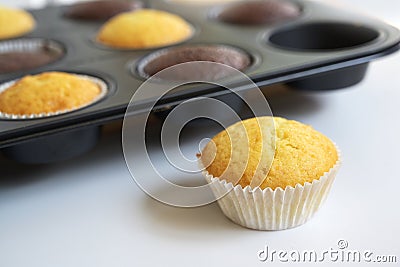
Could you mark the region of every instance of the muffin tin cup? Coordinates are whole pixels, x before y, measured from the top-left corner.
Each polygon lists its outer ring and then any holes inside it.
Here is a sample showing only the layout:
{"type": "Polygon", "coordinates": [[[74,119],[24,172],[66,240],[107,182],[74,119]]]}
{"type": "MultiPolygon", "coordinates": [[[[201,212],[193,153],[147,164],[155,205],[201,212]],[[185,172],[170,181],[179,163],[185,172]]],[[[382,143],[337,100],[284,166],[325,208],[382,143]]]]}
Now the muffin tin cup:
{"type": "Polygon", "coordinates": [[[98,142],[101,135],[101,127],[97,126],[90,126],[92,127],[87,127],[38,137],[36,139],[20,143],[19,144],[3,148],[1,151],[6,158],[25,164],[47,164],[66,160],[74,158],[87,152],[94,148],[98,142]]]}
{"type": "Polygon", "coordinates": [[[17,39],[0,42],[0,54],[15,53],[37,53],[41,56],[49,56],[48,60],[43,60],[35,64],[32,64],[36,62],[28,62],[35,59],[24,58],[24,62],[25,66],[17,67],[7,71],[1,71],[0,69],[0,74],[5,74],[16,73],[20,72],[39,68],[45,66],[49,65],[62,59],[65,53],[64,46],[58,42],[50,39],[42,38],[20,38],[22,39],[17,39]]]}
{"type": "Polygon", "coordinates": [[[334,90],[346,88],[355,85],[359,83],[363,80],[366,75],[369,65],[369,64],[364,63],[331,71],[329,71],[310,76],[310,77],[298,79],[286,83],[286,85],[294,89],[306,91],[334,90]]]}
{"type": "Polygon", "coordinates": [[[362,24],[340,22],[334,21],[318,21],[310,23],[306,23],[276,30],[269,38],[269,42],[280,49],[302,52],[333,52],[348,49],[353,49],[370,43],[378,39],[380,35],[378,31],[372,28],[362,24]]]}
{"type": "MultiPolygon", "coordinates": [[[[72,109],[63,110],[55,112],[35,114],[22,115],[18,114],[13,114],[5,113],[0,111],[0,120],[22,120],[39,119],[44,118],[51,117],[72,112],[78,110],[79,110],[96,103],[102,99],[106,96],[108,92],[108,88],[106,83],[102,80],[98,78],[86,75],[74,74],[78,77],[83,79],[88,80],[98,85],[101,91],[99,95],[90,102],[83,106],[72,109]]],[[[18,81],[20,79],[16,79],[2,84],[0,86],[0,94],[5,91],[18,81]]]]}
{"type": "MultiPolygon", "coordinates": [[[[100,135],[101,126],[92,126],[82,128],[74,129],[58,133],[39,136],[34,139],[14,145],[6,147],[1,150],[6,157],[15,161],[27,164],[44,164],[66,160],[80,155],[92,149],[98,142],[100,135]]],[[[68,113],[82,109],[98,102],[105,97],[108,92],[108,86],[104,81],[98,78],[86,75],[74,74],[79,77],[88,80],[97,84],[101,90],[101,93],[87,105],[75,109],[63,110],[58,112],[24,115],[9,114],[0,112],[0,120],[13,120],[11,121],[25,120],[42,119],[68,113]]],[[[18,79],[0,85],[0,93],[12,86],[18,79]]]]}
{"type": "Polygon", "coordinates": [[[244,227],[257,230],[283,230],[296,227],[302,225],[314,216],[326,199],[335,178],[337,172],[341,165],[341,153],[337,147],[339,157],[337,162],[331,169],[318,179],[303,185],[298,184],[294,187],[278,188],[274,190],[267,188],[263,190],[259,187],[253,189],[249,186],[244,188],[239,185],[234,185],[218,178],[214,177],[205,170],[203,175],[211,187],[216,196],[224,196],[217,200],[221,209],[225,216],[235,223],[244,227]]]}

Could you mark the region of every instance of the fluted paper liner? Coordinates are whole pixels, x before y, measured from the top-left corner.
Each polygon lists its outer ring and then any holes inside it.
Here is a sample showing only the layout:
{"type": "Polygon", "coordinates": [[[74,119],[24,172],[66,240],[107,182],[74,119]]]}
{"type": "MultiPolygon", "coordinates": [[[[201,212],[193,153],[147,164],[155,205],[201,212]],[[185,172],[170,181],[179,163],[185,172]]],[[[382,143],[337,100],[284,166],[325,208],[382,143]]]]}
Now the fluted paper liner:
{"type": "Polygon", "coordinates": [[[0,44],[0,53],[28,51],[29,52],[34,52],[38,50],[45,49],[49,49],[49,51],[58,55],[61,57],[64,53],[63,46],[57,42],[50,39],[38,38],[22,38],[24,39],[19,39],[3,41],[0,44]]]}
{"type": "Polygon", "coordinates": [[[338,170],[341,164],[341,155],[338,148],[338,160],[334,166],[320,178],[304,185],[298,184],[294,187],[278,188],[274,190],[267,188],[263,190],[259,187],[253,189],[249,186],[244,188],[240,185],[234,186],[232,184],[214,177],[204,170],[203,174],[210,185],[216,196],[224,196],[217,201],[222,211],[229,219],[238,224],[245,227],[258,230],[282,230],[292,228],[303,224],[309,220],[318,210],[324,202],[329,192],[338,170]]]}

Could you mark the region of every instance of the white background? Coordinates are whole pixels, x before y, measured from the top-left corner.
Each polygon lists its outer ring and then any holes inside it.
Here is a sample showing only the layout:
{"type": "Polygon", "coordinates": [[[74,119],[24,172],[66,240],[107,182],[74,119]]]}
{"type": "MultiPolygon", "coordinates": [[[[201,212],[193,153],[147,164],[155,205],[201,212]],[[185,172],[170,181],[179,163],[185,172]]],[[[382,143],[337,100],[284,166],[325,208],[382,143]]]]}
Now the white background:
{"type": "MultiPolygon", "coordinates": [[[[23,166],[0,157],[0,266],[97,266],[257,266],[268,265],[257,260],[257,252],[267,245],[272,249],[321,251],[336,247],[339,239],[346,239],[351,250],[372,250],[375,254],[396,255],[400,261],[400,198],[399,151],[400,121],[398,116],[400,104],[400,53],[373,63],[365,80],[360,84],[349,89],[319,93],[302,93],[278,89],[268,97],[275,114],[310,124],[334,140],[341,147],[344,157],[344,164],[338,175],[328,200],[316,216],[303,226],[290,230],[275,232],[263,232],[248,230],[234,224],[224,217],[216,204],[194,209],[182,209],[166,206],[151,199],[138,188],[130,176],[123,158],[118,125],[108,126],[100,144],[90,153],[70,161],[44,166],[23,166]]],[[[341,4],[384,19],[400,27],[400,0],[379,1],[375,0],[343,0],[341,4]]],[[[396,266],[396,264],[371,264],[368,266],[396,266]]]]}

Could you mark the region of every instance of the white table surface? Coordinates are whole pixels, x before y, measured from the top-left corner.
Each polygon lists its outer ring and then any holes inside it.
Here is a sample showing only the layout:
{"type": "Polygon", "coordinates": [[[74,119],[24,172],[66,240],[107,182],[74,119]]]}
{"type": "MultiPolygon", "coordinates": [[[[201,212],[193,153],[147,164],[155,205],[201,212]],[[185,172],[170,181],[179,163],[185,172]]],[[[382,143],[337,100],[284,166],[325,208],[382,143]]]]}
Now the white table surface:
{"type": "MultiPolygon", "coordinates": [[[[275,114],[310,124],[337,142],[344,154],[344,164],[338,175],[328,200],[316,216],[303,226],[290,230],[274,232],[264,232],[248,230],[234,224],[224,217],[215,203],[201,208],[185,209],[167,206],[153,200],[140,190],[129,174],[122,153],[119,127],[109,127],[98,146],[92,152],[70,161],[44,166],[25,166],[0,158],[0,266],[39,266],[230,266],[255,266],[269,265],[258,260],[256,253],[267,245],[274,250],[315,250],[319,252],[336,247],[339,239],[347,240],[350,249],[362,251],[368,249],[378,255],[396,255],[400,262],[400,196],[399,151],[400,121],[398,117],[400,104],[400,53],[373,63],[365,80],[359,85],[343,90],[318,93],[303,93],[288,91],[279,91],[269,98],[275,114]]],[[[400,26],[400,0],[385,1],[343,0],[344,5],[350,5],[400,26]]],[[[325,262],[323,266],[350,266],[354,265],[325,262]]],[[[369,266],[397,266],[398,264],[369,264],[369,266]]]]}

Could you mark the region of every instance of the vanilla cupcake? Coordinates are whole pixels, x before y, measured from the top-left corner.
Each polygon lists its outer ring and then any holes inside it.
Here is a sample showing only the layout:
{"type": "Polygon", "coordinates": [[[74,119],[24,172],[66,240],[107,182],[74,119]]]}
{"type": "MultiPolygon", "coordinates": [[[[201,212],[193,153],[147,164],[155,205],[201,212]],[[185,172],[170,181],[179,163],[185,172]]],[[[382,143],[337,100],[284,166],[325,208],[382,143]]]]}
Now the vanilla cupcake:
{"type": "Polygon", "coordinates": [[[205,166],[204,175],[217,196],[224,196],[217,201],[225,215],[234,222],[245,227],[260,230],[280,230],[295,227],[304,223],[317,211],[327,196],[340,164],[340,155],[334,143],[328,138],[311,127],[295,121],[286,120],[282,118],[262,117],[247,120],[234,124],[214,137],[201,152],[200,165],[205,166]]]}
{"type": "Polygon", "coordinates": [[[112,18],[103,25],[97,35],[97,41],[102,44],[110,47],[119,48],[137,49],[161,47],[181,42],[187,39],[192,35],[193,29],[185,20],[178,16],[164,11],[148,9],[142,9],[135,11],[122,13],[112,18]]]}
{"type": "Polygon", "coordinates": [[[11,8],[3,6],[0,6],[0,40],[5,39],[17,37],[21,36],[32,31],[35,26],[35,20],[31,14],[23,10],[11,8]]]}
{"type": "Polygon", "coordinates": [[[103,97],[106,92],[106,84],[97,78],[74,74],[59,72],[46,72],[35,75],[29,75],[15,81],[1,85],[0,90],[0,118],[12,118],[19,119],[45,117],[68,112],[90,105],[103,97]]]}

